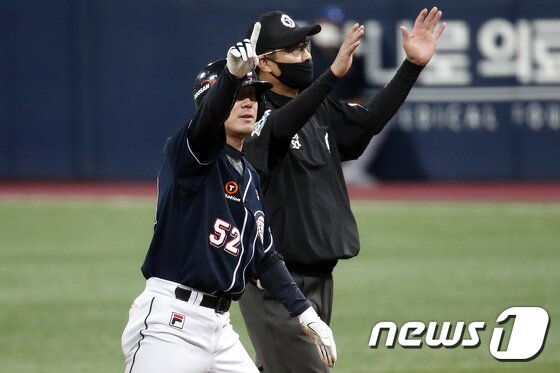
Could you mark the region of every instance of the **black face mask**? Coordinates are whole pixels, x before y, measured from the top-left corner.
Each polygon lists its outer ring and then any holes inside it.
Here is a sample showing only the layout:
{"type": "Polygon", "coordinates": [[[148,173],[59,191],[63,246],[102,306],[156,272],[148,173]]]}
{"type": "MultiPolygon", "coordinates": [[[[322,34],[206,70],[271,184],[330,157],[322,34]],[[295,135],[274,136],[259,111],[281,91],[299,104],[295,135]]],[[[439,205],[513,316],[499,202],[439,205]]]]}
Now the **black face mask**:
{"type": "Polygon", "coordinates": [[[276,78],[281,82],[287,86],[295,89],[302,90],[308,87],[313,81],[313,65],[311,60],[307,60],[307,61],[299,63],[283,63],[274,61],[279,67],[281,71],[281,75],[276,78]]]}

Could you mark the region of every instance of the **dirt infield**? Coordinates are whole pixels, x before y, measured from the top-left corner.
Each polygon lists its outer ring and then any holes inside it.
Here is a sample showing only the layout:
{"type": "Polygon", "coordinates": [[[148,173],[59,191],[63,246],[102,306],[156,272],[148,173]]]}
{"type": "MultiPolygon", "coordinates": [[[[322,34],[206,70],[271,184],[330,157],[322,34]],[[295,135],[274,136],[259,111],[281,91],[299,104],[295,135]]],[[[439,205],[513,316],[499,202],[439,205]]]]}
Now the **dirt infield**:
{"type": "MultiPolygon", "coordinates": [[[[351,200],[370,200],[451,201],[507,201],[540,202],[560,202],[560,181],[558,182],[528,183],[529,182],[495,183],[380,183],[369,186],[349,186],[348,189],[351,200]]],[[[108,198],[121,197],[156,198],[156,186],[154,182],[0,182],[0,199],[17,198],[108,198]]]]}

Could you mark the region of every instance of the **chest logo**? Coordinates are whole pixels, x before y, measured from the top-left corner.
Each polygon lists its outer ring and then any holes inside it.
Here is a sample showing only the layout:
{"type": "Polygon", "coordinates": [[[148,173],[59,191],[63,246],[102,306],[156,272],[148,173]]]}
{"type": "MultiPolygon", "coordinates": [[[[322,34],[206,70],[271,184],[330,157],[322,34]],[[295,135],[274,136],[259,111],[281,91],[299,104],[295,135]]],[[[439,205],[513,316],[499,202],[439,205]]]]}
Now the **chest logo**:
{"type": "Polygon", "coordinates": [[[224,187],[225,193],[229,195],[235,195],[238,191],[238,184],[234,181],[230,181],[226,183],[224,187]]]}
{"type": "Polygon", "coordinates": [[[291,140],[291,148],[294,149],[301,149],[301,142],[300,142],[298,134],[295,134],[291,140]]]}

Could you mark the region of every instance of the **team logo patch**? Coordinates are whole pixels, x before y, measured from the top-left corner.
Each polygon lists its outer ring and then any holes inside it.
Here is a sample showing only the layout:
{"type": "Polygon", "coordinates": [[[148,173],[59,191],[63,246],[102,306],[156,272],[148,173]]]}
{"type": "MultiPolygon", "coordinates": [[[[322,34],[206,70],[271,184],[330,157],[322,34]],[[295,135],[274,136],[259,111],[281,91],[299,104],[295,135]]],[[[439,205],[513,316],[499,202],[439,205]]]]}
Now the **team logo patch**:
{"type": "Polygon", "coordinates": [[[234,181],[230,181],[226,183],[224,188],[227,195],[235,195],[238,191],[238,184],[234,181]]]}
{"type": "Polygon", "coordinates": [[[290,28],[294,28],[295,26],[295,22],[287,15],[286,14],[282,14],[281,19],[281,21],[283,25],[290,28]]]}
{"type": "Polygon", "coordinates": [[[271,112],[271,110],[266,110],[263,115],[261,119],[255,123],[253,131],[251,135],[252,136],[260,136],[262,130],[267,119],[271,112]]]}
{"type": "Polygon", "coordinates": [[[257,211],[254,216],[255,216],[256,226],[257,230],[257,234],[263,244],[264,244],[264,232],[265,228],[264,221],[264,213],[261,211],[257,211]]]}
{"type": "Polygon", "coordinates": [[[172,312],[169,324],[171,326],[178,329],[183,329],[185,319],[185,315],[176,312],[172,312]]]}

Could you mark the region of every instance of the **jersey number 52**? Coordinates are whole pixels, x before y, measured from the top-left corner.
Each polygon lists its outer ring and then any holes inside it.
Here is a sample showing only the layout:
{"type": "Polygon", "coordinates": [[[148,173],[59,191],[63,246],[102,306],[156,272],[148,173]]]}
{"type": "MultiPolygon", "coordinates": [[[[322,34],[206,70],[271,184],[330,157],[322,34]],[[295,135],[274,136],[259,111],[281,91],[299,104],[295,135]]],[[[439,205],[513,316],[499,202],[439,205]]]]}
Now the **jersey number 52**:
{"type": "Polygon", "coordinates": [[[220,219],[216,219],[214,226],[214,232],[209,234],[209,241],[211,245],[217,248],[222,248],[224,245],[224,250],[230,254],[236,256],[238,255],[241,236],[238,228],[233,226],[229,223],[225,221],[220,219]]]}

